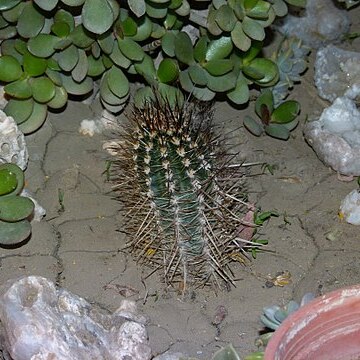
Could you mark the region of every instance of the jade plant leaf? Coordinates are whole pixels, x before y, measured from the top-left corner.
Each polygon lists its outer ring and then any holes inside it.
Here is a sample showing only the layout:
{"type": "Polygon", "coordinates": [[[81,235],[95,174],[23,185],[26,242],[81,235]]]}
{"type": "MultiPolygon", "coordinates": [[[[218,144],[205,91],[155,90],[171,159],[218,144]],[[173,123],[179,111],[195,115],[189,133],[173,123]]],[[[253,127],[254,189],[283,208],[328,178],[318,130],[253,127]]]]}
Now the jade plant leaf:
{"type": "Polygon", "coordinates": [[[205,61],[208,42],[208,38],[205,36],[203,36],[199,38],[194,47],[194,57],[196,60],[196,61],[201,63],[205,61]]]}
{"type": "Polygon", "coordinates": [[[69,25],[67,22],[57,21],[59,22],[55,22],[51,27],[51,32],[57,36],[61,38],[68,36],[71,30],[69,25]]]}
{"type": "Polygon", "coordinates": [[[0,57],[0,81],[7,82],[11,82],[19,79],[23,73],[22,70],[21,66],[17,60],[12,56],[8,55],[4,55],[0,57]]]}
{"type": "Polygon", "coordinates": [[[72,40],[73,44],[78,47],[81,48],[88,48],[95,40],[92,36],[90,32],[81,24],[78,24],[74,29],[69,35],[69,39],[72,40]]]}
{"type": "Polygon", "coordinates": [[[167,6],[158,2],[146,2],[146,14],[150,17],[156,19],[160,19],[164,18],[167,14],[167,6]]]}
{"type": "Polygon", "coordinates": [[[13,117],[17,124],[20,124],[25,121],[29,118],[33,110],[34,102],[32,98],[24,100],[20,100],[11,98],[6,105],[4,109],[4,112],[9,116],[13,117]]]}
{"type": "Polygon", "coordinates": [[[90,77],[86,77],[83,81],[79,83],[73,80],[71,76],[63,74],[61,74],[62,81],[63,85],[67,92],[68,93],[74,95],[84,95],[90,93],[93,89],[93,81],[90,77]]]}
{"type": "Polygon", "coordinates": [[[224,4],[217,10],[215,16],[215,20],[219,26],[223,31],[229,32],[233,30],[235,25],[237,21],[237,19],[232,8],[228,5],[224,4]]]}
{"type": "Polygon", "coordinates": [[[3,40],[12,38],[16,36],[17,32],[17,30],[15,26],[8,26],[0,30],[0,39],[4,39],[3,40]]]}
{"type": "Polygon", "coordinates": [[[58,63],[61,69],[62,69],[67,72],[71,71],[76,65],[78,63],[79,59],[79,51],[77,47],[73,45],[71,45],[62,51],[58,54],[58,63]]]}
{"type": "Polygon", "coordinates": [[[180,7],[176,8],[175,11],[176,14],[183,17],[188,16],[190,12],[190,6],[187,0],[183,0],[180,7]]]}
{"type": "Polygon", "coordinates": [[[211,60],[204,64],[204,68],[212,75],[217,76],[223,75],[227,73],[232,70],[234,65],[232,61],[228,59],[213,59],[215,60],[211,60]]]}
{"type": "MultiPolygon", "coordinates": [[[[10,23],[16,23],[18,20],[20,16],[25,5],[25,3],[21,1],[16,5],[10,9],[2,11],[2,15],[5,20],[10,23]]],[[[2,2],[0,4],[0,9],[1,11],[1,6],[2,2]]]]}
{"type": "Polygon", "coordinates": [[[32,95],[35,101],[39,102],[40,103],[45,103],[51,100],[55,95],[55,86],[51,80],[48,77],[44,76],[42,77],[32,78],[28,80],[32,89],[32,95]]]}
{"type": "Polygon", "coordinates": [[[176,35],[175,40],[175,54],[178,60],[183,63],[189,65],[194,64],[193,48],[191,40],[188,34],[184,32],[180,32],[176,35]]]}
{"type": "Polygon", "coordinates": [[[234,72],[230,72],[222,76],[213,76],[208,73],[207,76],[208,79],[207,86],[209,89],[215,92],[223,92],[228,91],[235,88],[236,84],[237,78],[234,72]]]}
{"type": "Polygon", "coordinates": [[[248,65],[243,67],[243,72],[258,84],[263,85],[270,86],[277,82],[279,75],[278,68],[276,64],[269,59],[263,58],[256,58],[248,65]]]}
{"type": "Polygon", "coordinates": [[[24,174],[22,170],[16,164],[10,163],[3,163],[5,164],[0,164],[0,170],[2,171],[4,170],[11,173],[15,175],[17,181],[15,189],[1,196],[1,198],[17,195],[21,192],[24,186],[24,174]]]}
{"type": "Polygon", "coordinates": [[[42,9],[46,11],[50,11],[54,9],[56,6],[58,2],[58,0],[34,0],[35,3],[42,9]]]}
{"type": "Polygon", "coordinates": [[[32,2],[26,2],[22,12],[21,13],[17,23],[17,30],[20,36],[26,38],[30,38],[34,37],[39,34],[44,26],[45,22],[45,17],[39,12],[35,8],[32,2]]]}
{"type": "Polygon", "coordinates": [[[32,90],[27,78],[23,79],[22,77],[21,79],[17,80],[6,85],[4,88],[5,93],[11,96],[12,97],[19,99],[27,99],[31,97],[32,95],[32,90]]]}
{"type": "Polygon", "coordinates": [[[137,33],[131,37],[133,40],[139,42],[139,41],[143,41],[149,38],[152,32],[153,26],[152,22],[151,21],[148,16],[144,16],[136,20],[135,18],[135,20],[137,24],[137,33]]]}
{"type": "Polygon", "coordinates": [[[145,0],[128,0],[128,5],[131,11],[138,17],[140,17],[144,15],[146,11],[146,5],[145,0]]]}
{"type": "Polygon", "coordinates": [[[159,80],[163,83],[171,83],[173,82],[177,79],[179,74],[179,70],[177,62],[172,59],[166,58],[161,61],[161,62],[157,71],[157,76],[159,80]]]}
{"type": "Polygon", "coordinates": [[[118,41],[118,45],[120,50],[123,54],[126,57],[130,60],[135,61],[142,61],[145,55],[144,51],[138,43],[133,40],[129,38],[120,39],[119,37],[118,41]]]}
{"type": "Polygon", "coordinates": [[[31,226],[29,220],[24,220],[12,223],[0,221],[0,246],[13,246],[24,241],[30,236],[31,232],[31,226]]]}
{"type": "Polygon", "coordinates": [[[65,106],[66,102],[67,104],[68,97],[67,93],[64,87],[60,86],[55,86],[55,95],[47,104],[47,106],[53,109],[59,109],[65,106]]]}
{"type": "Polygon", "coordinates": [[[0,220],[8,222],[14,222],[22,220],[30,216],[34,209],[34,204],[29,198],[15,195],[12,196],[0,197],[0,220]]]}
{"type": "Polygon", "coordinates": [[[123,99],[117,96],[110,90],[108,80],[109,82],[108,76],[109,78],[109,75],[107,71],[102,77],[100,84],[100,90],[101,100],[106,103],[106,105],[114,106],[118,106],[123,103],[126,99],[126,94],[123,99]]]}
{"type": "Polygon", "coordinates": [[[265,31],[262,25],[258,22],[248,17],[245,17],[242,23],[242,28],[245,34],[249,37],[255,40],[262,41],[265,37],[265,31]]]}
{"type": "Polygon", "coordinates": [[[227,36],[223,36],[218,39],[211,41],[208,46],[206,54],[206,60],[208,61],[218,59],[223,59],[227,57],[232,52],[233,48],[231,37],[227,36]]]}
{"type": "Polygon", "coordinates": [[[167,55],[171,57],[174,57],[175,55],[175,42],[176,36],[174,32],[172,31],[168,31],[161,39],[161,45],[163,52],[167,55]]]}
{"type": "Polygon", "coordinates": [[[108,30],[109,30],[113,23],[114,17],[113,11],[111,6],[107,0],[86,0],[82,8],[82,18],[84,27],[89,31],[96,34],[102,34],[108,30]]]}
{"type": "Polygon", "coordinates": [[[29,118],[25,121],[18,125],[19,129],[25,134],[29,134],[32,133],[40,128],[46,119],[47,115],[47,106],[43,104],[40,104],[36,102],[34,102],[33,106],[33,110],[29,118]]]}
{"type": "Polygon", "coordinates": [[[104,53],[108,55],[112,53],[114,46],[115,41],[115,37],[112,32],[108,32],[98,37],[97,42],[104,53]]]}
{"type": "Polygon", "coordinates": [[[262,125],[251,117],[247,115],[244,118],[243,123],[246,129],[251,133],[256,136],[260,136],[264,131],[264,129],[262,125]]]}
{"type": "Polygon", "coordinates": [[[14,7],[19,3],[22,1],[20,0],[2,0],[0,4],[0,11],[8,10],[14,7]]]}
{"type": "Polygon", "coordinates": [[[11,193],[12,192],[16,189],[18,181],[17,182],[16,174],[15,174],[8,169],[4,168],[0,170],[0,196],[11,193]]]}
{"type": "Polygon", "coordinates": [[[82,49],[78,49],[78,61],[76,65],[73,69],[71,73],[72,78],[77,82],[80,82],[84,80],[88,72],[88,60],[85,51],[82,49]]]}
{"type": "Polygon", "coordinates": [[[141,62],[133,64],[136,71],[139,75],[143,76],[146,81],[151,85],[155,85],[157,81],[157,78],[156,71],[153,59],[148,55],[146,54],[144,58],[141,62]]]}
{"type": "Polygon", "coordinates": [[[188,69],[191,81],[195,84],[201,86],[206,86],[208,81],[206,70],[205,70],[198,64],[194,64],[196,65],[191,65],[188,69]]]}
{"type": "Polygon", "coordinates": [[[289,138],[290,134],[290,132],[284,125],[280,124],[271,124],[264,127],[265,131],[268,135],[278,139],[285,140],[286,140],[289,138]]]}
{"type": "Polygon", "coordinates": [[[247,81],[243,75],[239,73],[239,76],[237,80],[236,85],[234,89],[226,93],[227,97],[234,103],[239,105],[247,103],[249,100],[249,89],[247,81]]]}
{"type": "Polygon", "coordinates": [[[47,67],[47,60],[43,58],[40,58],[35,56],[30,53],[25,53],[23,57],[23,64],[24,70],[29,76],[34,77],[42,75],[45,71],[47,67]]]}
{"type": "Polygon", "coordinates": [[[265,105],[271,115],[272,111],[273,113],[274,105],[273,95],[271,91],[272,90],[267,89],[261,93],[256,100],[255,105],[255,111],[257,115],[261,118],[262,116],[262,106],[265,105]]]}
{"type": "Polygon", "coordinates": [[[126,69],[130,67],[131,63],[131,60],[126,57],[121,51],[119,47],[118,42],[116,42],[113,48],[113,50],[111,54],[110,55],[110,59],[117,65],[121,67],[126,69]]]}
{"type": "Polygon", "coordinates": [[[55,46],[59,41],[61,39],[56,36],[49,34],[38,34],[38,35],[30,39],[29,40],[27,45],[28,49],[32,54],[36,56],[45,58],[51,56],[55,51],[55,46]]]}
{"type": "Polygon", "coordinates": [[[16,45],[17,41],[13,39],[7,39],[2,42],[0,47],[1,55],[9,55],[13,57],[21,64],[23,60],[22,54],[20,53],[16,47],[16,45]]]}
{"type": "Polygon", "coordinates": [[[288,100],[279,105],[272,113],[270,122],[273,123],[283,124],[292,122],[297,116],[300,110],[300,105],[297,101],[293,100],[288,100]]]}
{"type": "Polygon", "coordinates": [[[56,86],[60,86],[62,85],[62,81],[61,76],[59,72],[49,68],[45,70],[47,71],[45,72],[48,77],[56,86]]]}
{"type": "Polygon", "coordinates": [[[128,94],[129,90],[129,83],[127,78],[124,74],[121,69],[115,66],[113,66],[109,71],[108,69],[107,78],[107,83],[109,88],[117,97],[122,98],[126,96],[128,94]]]}
{"type": "Polygon", "coordinates": [[[55,13],[54,18],[54,23],[66,23],[69,27],[70,31],[73,31],[75,27],[75,23],[74,16],[69,12],[63,9],[60,9],[55,13]]]}
{"type": "Polygon", "coordinates": [[[96,59],[91,55],[89,56],[88,57],[88,70],[87,75],[92,77],[96,77],[101,75],[106,69],[103,63],[103,62],[102,58],[96,59]]]}

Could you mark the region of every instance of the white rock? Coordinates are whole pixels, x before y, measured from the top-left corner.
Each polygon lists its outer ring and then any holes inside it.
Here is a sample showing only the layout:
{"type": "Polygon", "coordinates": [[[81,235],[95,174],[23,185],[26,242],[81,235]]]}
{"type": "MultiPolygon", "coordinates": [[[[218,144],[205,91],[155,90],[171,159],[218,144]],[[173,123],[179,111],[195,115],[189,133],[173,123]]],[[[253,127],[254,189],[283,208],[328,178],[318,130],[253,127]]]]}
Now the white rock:
{"type": "Polygon", "coordinates": [[[29,190],[25,189],[24,188],[20,194],[22,196],[30,198],[34,204],[34,210],[31,221],[32,220],[35,221],[40,221],[46,214],[46,210],[41,206],[37,200],[35,200],[34,196],[29,190]]]}
{"type": "Polygon", "coordinates": [[[347,222],[354,225],[360,225],[360,194],[358,190],[353,190],[344,198],[340,206],[340,217],[341,217],[347,222]]]}
{"type": "Polygon", "coordinates": [[[26,145],[25,138],[23,134],[18,128],[16,123],[12,117],[8,116],[2,111],[0,109],[0,163],[12,163],[17,164],[23,171],[27,167],[28,159],[28,153],[26,145]]]}
{"type": "Polygon", "coordinates": [[[53,283],[42,277],[30,276],[6,283],[0,290],[0,318],[4,340],[3,346],[13,360],[106,360],[122,360],[126,359],[139,360],[148,360],[151,356],[151,350],[148,344],[147,333],[144,324],[128,319],[130,311],[127,306],[127,318],[121,315],[121,310],[111,315],[99,311],[83,299],[64,289],[57,289],[53,283]]]}
{"type": "Polygon", "coordinates": [[[319,49],[316,56],[314,77],[316,86],[321,97],[332,102],[339,96],[343,96],[345,92],[355,84],[360,84],[360,52],[346,51],[329,44],[329,46],[319,49]]]}
{"type": "Polygon", "coordinates": [[[313,48],[318,48],[327,44],[337,42],[341,40],[343,34],[347,33],[350,27],[350,20],[347,11],[338,9],[334,4],[332,0],[307,0],[305,15],[299,17],[288,14],[285,18],[282,25],[278,29],[283,33],[289,36],[294,36],[305,41],[303,42],[313,48]]]}
{"type": "Polygon", "coordinates": [[[354,100],[360,93],[360,86],[355,85],[347,91],[344,96],[336,99],[333,105],[325,109],[318,120],[307,123],[304,128],[304,132],[305,138],[312,147],[318,156],[324,163],[340,173],[346,175],[360,176],[360,112],[357,108],[354,100]]]}

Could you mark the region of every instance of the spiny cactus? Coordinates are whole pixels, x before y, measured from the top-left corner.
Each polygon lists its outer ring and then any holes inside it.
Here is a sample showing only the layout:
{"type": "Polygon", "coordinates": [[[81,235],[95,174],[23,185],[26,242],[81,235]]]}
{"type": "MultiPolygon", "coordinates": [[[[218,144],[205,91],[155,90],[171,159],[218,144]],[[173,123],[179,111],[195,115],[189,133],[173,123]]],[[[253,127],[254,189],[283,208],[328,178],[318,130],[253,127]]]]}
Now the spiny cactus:
{"type": "Polygon", "coordinates": [[[116,157],[112,167],[113,181],[126,211],[125,227],[130,239],[128,244],[138,261],[158,269],[162,268],[164,281],[168,284],[180,282],[180,286],[185,287],[190,284],[215,284],[221,287],[225,284],[233,283],[233,276],[229,266],[230,261],[243,261],[245,251],[252,246],[251,242],[240,238],[239,231],[243,222],[242,218],[247,208],[244,190],[243,171],[240,166],[229,165],[229,156],[219,150],[221,139],[214,135],[211,122],[212,118],[212,111],[209,105],[200,105],[189,101],[183,106],[172,109],[169,104],[160,98],[146,103],[142,109],[135,107],[129,119],[129,124],[122,134],[121,140],[110,142],[107,149],[116,157]]]}

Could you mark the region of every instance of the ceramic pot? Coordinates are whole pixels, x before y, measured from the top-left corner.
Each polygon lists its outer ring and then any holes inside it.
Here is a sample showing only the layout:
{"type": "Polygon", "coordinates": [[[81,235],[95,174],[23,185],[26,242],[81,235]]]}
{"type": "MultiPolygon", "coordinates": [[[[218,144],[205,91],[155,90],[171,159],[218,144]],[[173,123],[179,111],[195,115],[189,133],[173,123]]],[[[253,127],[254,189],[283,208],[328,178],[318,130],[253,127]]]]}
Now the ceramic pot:
{"type": "Polygon", "coordinates": [[[289,316],[274,333],[265,350],[264,360],[351,360],[360,359],[360,285],[344,288],[329,293],[313,300],[289,316]]]}

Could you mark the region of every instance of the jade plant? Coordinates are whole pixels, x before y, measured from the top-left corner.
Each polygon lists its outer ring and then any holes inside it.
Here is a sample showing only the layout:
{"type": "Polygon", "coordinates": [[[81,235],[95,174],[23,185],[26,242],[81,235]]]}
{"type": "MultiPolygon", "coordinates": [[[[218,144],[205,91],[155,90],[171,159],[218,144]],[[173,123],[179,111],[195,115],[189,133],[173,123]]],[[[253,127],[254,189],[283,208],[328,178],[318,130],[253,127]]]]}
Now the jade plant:
{"type": "Polygon", "coordinates": [[[33,213],[34,209],[33,201],[28,198],[20,195],[24,185],[24,175],[22,170],[17,165],[9,163],[0,164],[0,246],[14,246],[26,240],[31,235],[31,227],[29,219],[33,213]]]}
{"type": "Polygon", "coordinates": [[[249,98],[249,86],[266,87],[274,86],[279,80],[278,66],[272,59],[263,57],[262,51],[267,29],[276,18],[287,15],[287,4],[304,5],[304,0],[212,0],[198,1],[178,0],[129,0],[125,1],[107,0],[1,0],[0,5],[0,31],[1,49],[0,64],[0,82],[3,83],[8,102],[4,112],[14,117],[22,131],[26,134],[37,130],[45,121],[48,109],[61,109],[67,104],[68,95],[83,98],[94,92],[94,81],[99,83],[101,102],[106,109],[115,113],[121,111],[129,96],[129,82],[135,82],[143,84],[133,98],[137,106],[141,106],[154,89],[177,102],[185,91],[202,100],[211,100],[219,93],[223,93],[234,104],[246,104],[249,98]]]}
{"type": "Polygon", "coordinates": [[[288,100],[283,102],[277,107],[275,107],[273,94],[270,89],[265,89],[256,100],[255,105],[255,111],[261,121],[258,121],[249,116],[244,117],[244,126],[254,135],[259,136],[264,133],[275,138],[286,140],[289,138],[291,129],[292,130],[297,126],[298,122],[297,116],[300,110],[300,104],[294,100],[288,100]]]}

